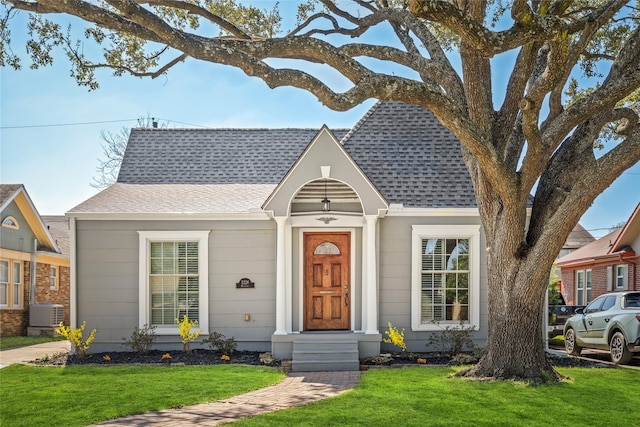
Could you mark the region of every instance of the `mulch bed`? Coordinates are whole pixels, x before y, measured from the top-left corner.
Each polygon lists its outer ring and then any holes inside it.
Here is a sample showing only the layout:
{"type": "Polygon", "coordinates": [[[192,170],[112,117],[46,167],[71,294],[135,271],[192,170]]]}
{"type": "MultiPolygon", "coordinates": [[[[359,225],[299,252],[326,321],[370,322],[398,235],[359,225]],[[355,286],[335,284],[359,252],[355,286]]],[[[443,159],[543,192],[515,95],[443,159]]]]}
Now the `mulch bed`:
{"type": "MultiPolygon", "coordinates": [[[[92,353],[87,355],[85,359],[81,359],[73,354],[61,353],[47,356],[32,363],[39,365],[48,365],[63,366],[88,364],[99,365],[130,364],[162,364],[171,366],[190,365],[203,365],[240,364],[260,366],[281,366],[281,361],[277,359],[264,359],[265,353],[246,351],[235,351],[228,360],[224,360],[221,353],[215,351],[198,349],[188,353],[177,351],[152,351],[144,355],[133,352],[122,352],[92,353]],[[164,354],[168,354],[172,357],[163,359],[164,354]]],[[[366,358],[361,360],[361,365],[371,367],[398,367],[410,365],[422,366],[445,365],[468,365],[476,362],[471,354],[454,358],[442,353],[389,353],[374,357],[366,358]]],[[[567,367],[597,367],[610,368],[615,366],[588,360],[560,355],[548,354],[547,356],[554,366],[567,367]]]]}

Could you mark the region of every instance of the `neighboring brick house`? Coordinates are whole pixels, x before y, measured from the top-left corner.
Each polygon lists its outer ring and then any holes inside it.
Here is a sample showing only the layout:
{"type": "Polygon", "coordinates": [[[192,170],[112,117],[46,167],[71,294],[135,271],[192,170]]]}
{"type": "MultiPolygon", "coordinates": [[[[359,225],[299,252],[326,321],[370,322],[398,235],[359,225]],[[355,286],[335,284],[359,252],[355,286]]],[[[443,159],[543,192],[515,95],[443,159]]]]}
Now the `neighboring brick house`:
{"type": "Polygon", "coordinates": [[[23,185],[19,184],[1,184],[0,192],[0,336],[26,335],[29,324],[29,313],[31,304],[58,304],[63,306],[63,321],[68,325],[70,317],[69,303],[70,299],[69,290],[70,265],[69,254],[69,230],[67,218],[60,216],[40,216],[23,185]]]}
{"type": "Polygon", "coordinates": [[[640,202],[625,225],[601,238],[560,258],[557,263],[561,271],[562,289],[564,299],[568,305],[585,305],[598,296],[610,291],[635,290],[640,289],[640,255],[636,251],[640,246],[640,202]]]}

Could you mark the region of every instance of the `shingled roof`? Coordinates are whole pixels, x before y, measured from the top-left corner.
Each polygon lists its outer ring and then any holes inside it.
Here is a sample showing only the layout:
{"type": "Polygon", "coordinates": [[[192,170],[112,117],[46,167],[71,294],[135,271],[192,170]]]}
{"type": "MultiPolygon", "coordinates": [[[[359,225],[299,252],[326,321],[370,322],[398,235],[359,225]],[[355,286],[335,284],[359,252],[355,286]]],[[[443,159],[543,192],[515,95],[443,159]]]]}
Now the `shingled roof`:
{"type": "MultiPolygon", "coordinates": [[[[132,129],[118,179],[118,183],[137,184],[277,184],[320,129],[132,129]]],[[[338,129],[333,131],[337,138],[343,137],[349,129],[338,129]]]]}
{"type": "MultiPolygon", "coordinates": [[[[255,197],[278,184],[320,129],[132,129],[116,185],[75,208],[70,212],[125,212],[130,213],[171,212],[241,212],[257,208],[255,197]],[[195,191],[193,185],[201,185],[214,197],[218,187],[228,192],[229,186],[240,185],[246,190],[251,185],[261,186],[259,193],[251,192],[251,206],[234,197],[231,205],[217,206],[191,205],[168,206],[169,192],[177,196],[180,192],[180,184],[183,190],[195,191]],[[164,203],[160,205],[149,200],[156,196],[164,203]],[[141,193],[145,198],[144,206],[133,206],[140,202],[141,193]]],[[[388,201],[410,207],[439,208],[471,208],[476,206],[471,180],[462,158],[460,143],[435,117],[430,111],[418,106],[399,102],[377,102],[368,113],[351,129],[333,129],[333,133],[343,144],[345,149],[388,201]]],[[[179,197],[184,203],[201,197],[179,197]]]]}
{"type": "Polygon", "coordinates": [[[390,203],[398,203],[408,207],[426,207],[433,208],[456,207],[475,207],[476,203],[472,183],[467,169],[463,161],[460,142],[452,133],[441,124],[429,110],[412,104],[387,101],[376,103],[354,128],[342,141],[346,150],[353,158],[390,203]]]}

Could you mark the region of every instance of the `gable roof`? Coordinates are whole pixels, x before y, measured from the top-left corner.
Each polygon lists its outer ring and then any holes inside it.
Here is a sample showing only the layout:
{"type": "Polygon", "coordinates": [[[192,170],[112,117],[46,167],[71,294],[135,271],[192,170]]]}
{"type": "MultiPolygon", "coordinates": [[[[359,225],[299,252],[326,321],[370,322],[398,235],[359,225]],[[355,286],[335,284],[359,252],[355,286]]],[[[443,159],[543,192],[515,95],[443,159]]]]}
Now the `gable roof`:
{"type": "MultiPolygon", "coordinates": [[[[244,212],[260,208],[270,192],[256,206],[253,199],[242,203],[238,195],[218,194],[218,190],[228,193],[228,187],[212,187],[223,185],[271,185],[271,191],[279,184],[320,129],[147,129],[132,129],[116,185],[72,209],[69,213],[154,213],[203,212],[208,209],[219,209],[223,212],[244,212]],[[180,195],[181,191],[196,191],[196,187],[175,188],[176,185],[205,185],[209,200],[205,203],[195,195],[180,195]],[[168,192],[177,196],[184,204],[174,204],[168,192]],[[220,200],[230,196],[232,208],[220,200]],[[149,191],[137,189],[141,184],[149,191]],[[224,205],[213,205],[213,200],[224,205]]],[[[462,157],[460,142],[426,108],[399,102],[377,102],[352,130],[343,129],[331,130],[355,163],[388,203],[419,208],[476,208],[472,183],[462,157]]],[[[251,199],[266,188],[252,192],[251,199]]]]}
{"type": "Polygon", "coordinates": [[[618,259],[622,256],[633,256],[637,252],[630,246],[640,233],[640,202],[638,204],[624,226],[613,231],[599,239],[572,252],[562,257],[557,260],[557,265],[562,268],[572,267],[570,266],[600,261],[605,261],[611,259],[618,259]]]}
{"type": "Polygon", "coordinates": [[[0,184],[0,213],[8,207],[10,203],[14,202],[24,217],[37,240],[41,248],[50,250],[59,253],[59,249],[55,241],[49,232],[37,210],[34,205],[23,184],[0,184]]]}
{"type": "Polygon", "coordinates": [[[640,204],[639,202],[630,217],[620,231],[620,233],[612,245],[609,253],[613,253],[614,251],[618,251],[626,247],[630,246],[635,239],[640,233],[640,204]]]}
{"type": "Polygon", "coordinates": [[[436,119],[432,112],[420,106],[394,101],[378,101],[343,140],[344,147],[390,203],[397,203],[409,207],[450,208],[463,208],[476,207],[475,195],[470,176],[462,158],[461,145],[458,139],[436,119]]]}
{"type": "Polygon", "coordinates": [[[576,249],[586,245],[596,240],[582,225],[578,223],[572,230],[569,234],[562,249],[576,249]]]}

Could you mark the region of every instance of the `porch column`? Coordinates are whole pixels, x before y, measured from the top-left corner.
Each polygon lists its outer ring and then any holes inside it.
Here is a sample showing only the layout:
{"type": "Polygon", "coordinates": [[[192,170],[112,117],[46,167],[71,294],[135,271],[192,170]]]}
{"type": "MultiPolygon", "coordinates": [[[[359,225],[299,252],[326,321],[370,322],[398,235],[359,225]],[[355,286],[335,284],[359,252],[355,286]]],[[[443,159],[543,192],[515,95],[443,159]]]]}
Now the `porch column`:
{"type": "Polygon", "coordinates": [[[365,215],[367,243],[364,249],[366,260],[366,280],[365,284],[366,324],[364,329],[366,334],[379,334],[378,328],[377,285],[376,236],[376,231],[377,215],[365,215]]]}
{"type": "Polygon", "coordinates": [[[276,329],[273,335],[286,335],[286,275],[285,229],[285,222],[288,217],[274,217],[277,224],[276,271],[276,325],[276,329]]]}

